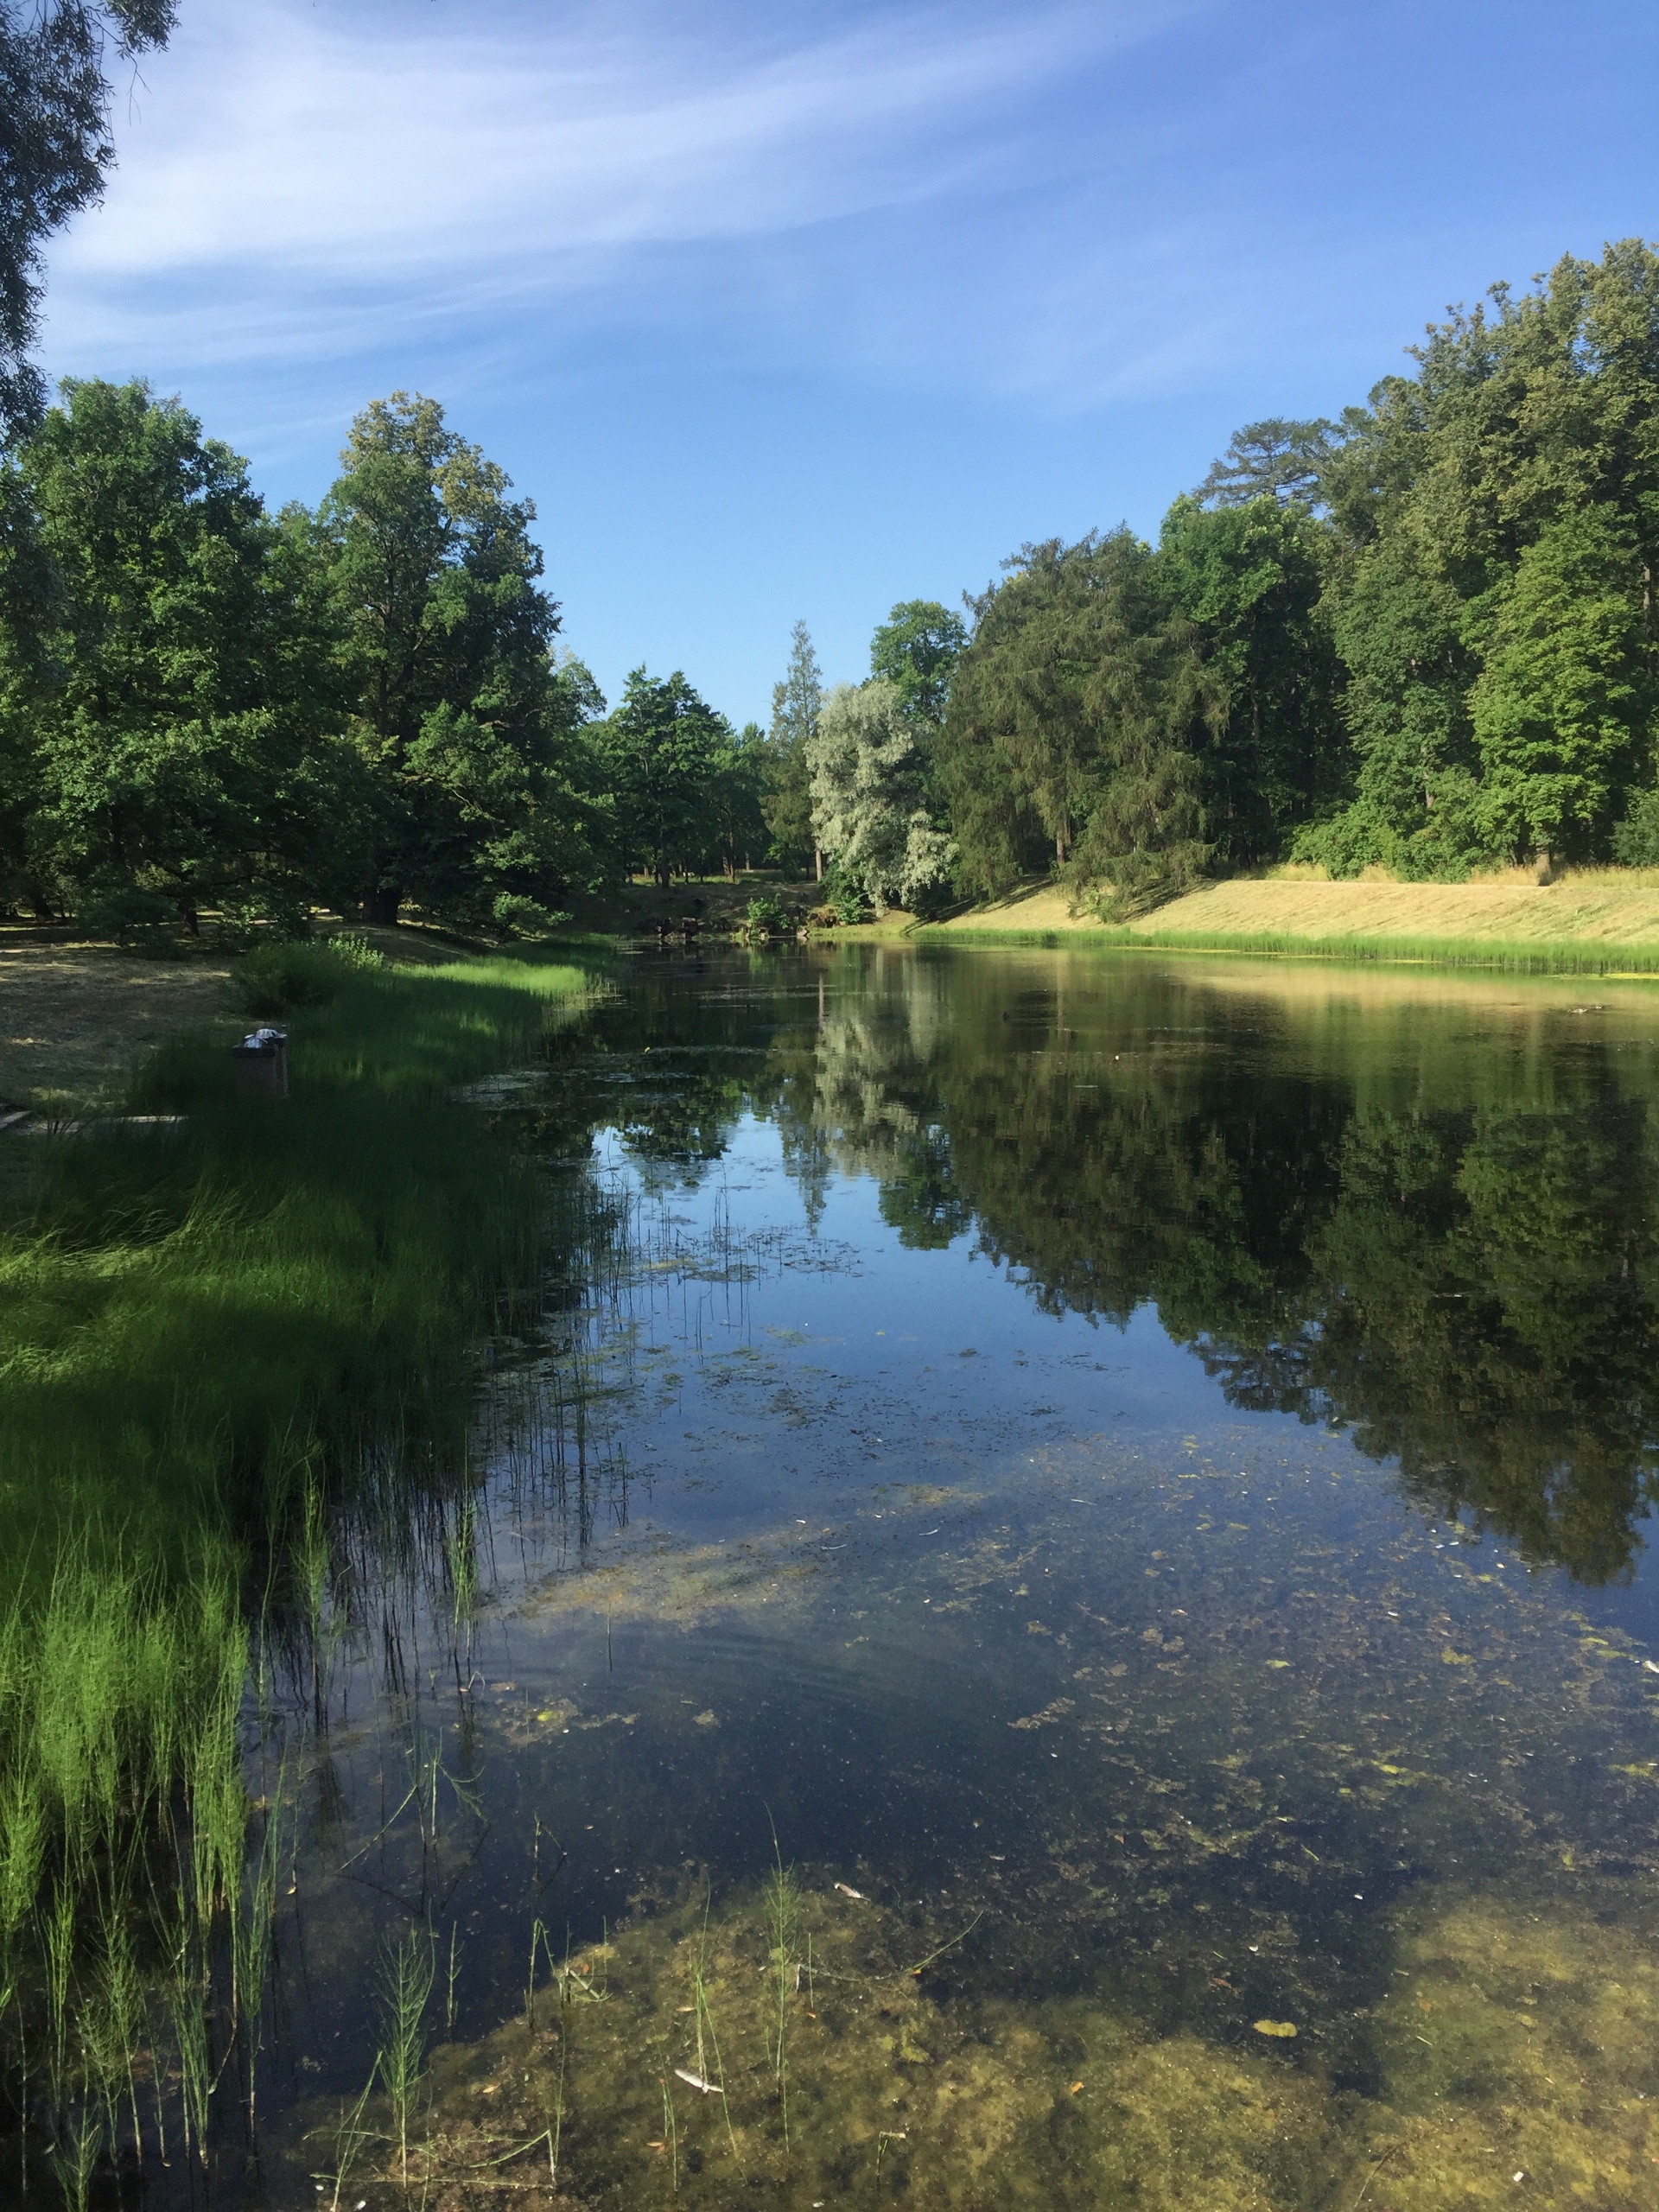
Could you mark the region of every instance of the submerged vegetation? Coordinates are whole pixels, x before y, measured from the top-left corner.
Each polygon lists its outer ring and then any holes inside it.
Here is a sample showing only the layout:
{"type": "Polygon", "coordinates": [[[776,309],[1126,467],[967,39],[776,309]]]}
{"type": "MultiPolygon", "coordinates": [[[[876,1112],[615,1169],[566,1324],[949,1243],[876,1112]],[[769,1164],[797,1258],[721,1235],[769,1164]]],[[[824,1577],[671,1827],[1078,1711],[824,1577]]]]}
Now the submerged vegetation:
{"type": "Polygon", "coordinates": [[[1555,1904],[1455,1898],[1402,1916],[1390,1986],[1370,2020],[1373,2075],[1362,2096],[1290,2023],[1264,2021],[1232,2043],[1187,2031],[1151,2034],[1132,2012],[1096,1997],[992,1994],[971,1962],[972,1932],[941,1930],[816,1874],[791,1878],[781,1936],[777,1881],[712,1903],[704,1886],[642,1903],[628,1929],[566,1960],[539,2005],[476,2044],[440,2047],[413,2145],[396,2093],[371,2110],[375,2148],[353,2169],[359,2183],[378,2175],[443,2212],[472,2202],[481,2176],[562,2171],[570,2202],[599,2207],[728,2205],[735,2192],[947,2209],[974,2205],[1221,2212],[1316,2212],[1374,2196],[1397,2212],[1510,2202],[1518,2180],[1546,2200],[1649,2206],[1658,2122],[1659,1958],[1650,1925],[1607,1925],[1555,1904]],[[788,2037],[788,2101],[777,2056],[788,2037]]]}

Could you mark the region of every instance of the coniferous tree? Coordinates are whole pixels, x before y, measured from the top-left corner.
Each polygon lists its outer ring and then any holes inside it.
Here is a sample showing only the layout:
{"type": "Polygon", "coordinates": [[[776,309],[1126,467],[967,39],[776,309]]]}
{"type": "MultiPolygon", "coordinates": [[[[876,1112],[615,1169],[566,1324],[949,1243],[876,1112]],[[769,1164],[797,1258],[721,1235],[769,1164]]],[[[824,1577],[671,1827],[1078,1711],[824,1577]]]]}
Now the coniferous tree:
{"type": "Polygon", "coordinates": [[[766,790],[763,803],[774,864],[791,873],[810,862],[816,879],[823,879],[823,855],[813,836],[809,751],[816,735],[823,702],[822,675],[807,626],[803,620],[795,623],[785,676],[773,687],[772,722],[767,736],[766,790]]]}
{"type": "Polygon", "coordinates": [[[955,672],[938,765],[959,849],[958,879],[966,889],[998,893],[1043,861],[1045,841],[1052,865],[1078,880],[1106,880],[1118,899],[1137,906],[1185,885],[1206,856],[1201,760],[1223,717],[1224,687],[1205,667],[1198,630],[1181,612],[1152,551],[1125,529],[1065,547],[1057,541],[1023,549],[1003,581],[974,602],[975,633],[955,672]]]}
{"type": "Polygon", "coordinates": [[[1235,433],[1224,456],[1214,462],[1196,495],[1198,501],[1222,506],[1249,505],[1265,497],[1284,505],[1311,507],[1319,503],[1321,476],[1338,435],[1336,425],[1325,420],[1296,421],[1276,417],[1246,425],[1235,433]]]}
{"type": "Polygon", "coordinates": [[[1199,750],[1199,785],[1217,858],[1238,865],[1276,858],[1296,826],[1338,791],[1344,747],[1338,707],[1339,677],[1332,641],[1322,609],[1328,534],[1298,498],[1262,496],[1206,510],[1190,499],[1178,500],[1163,522],[1154,564],[1160,582],[1192,626],[1192,644],[1209,672],[1211,702],[1217,708],[1212,731],[1199,750]]]}

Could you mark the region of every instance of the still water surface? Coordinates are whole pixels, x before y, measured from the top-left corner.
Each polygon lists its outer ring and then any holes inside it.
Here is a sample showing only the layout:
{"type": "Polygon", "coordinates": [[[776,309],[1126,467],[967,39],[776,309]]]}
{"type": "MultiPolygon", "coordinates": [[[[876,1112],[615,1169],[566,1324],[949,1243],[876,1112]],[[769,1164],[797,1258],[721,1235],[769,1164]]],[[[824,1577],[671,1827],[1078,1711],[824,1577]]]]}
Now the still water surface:
{"type": "MultiPolygon", "coordinates": [[[[524,1128],[585,1238],[537,1328],[497,1351],[480,1406],[475,1518],[344,1533],[322,1665],[270,1685],[264,1786],[275,1792],[289,1701],[320,1719],[286,1849],[262,2197],[276,2204],[334,2201],[347,2113],[385,2031],[375,1999],[387,1947],[416,1930],[435,1963],[408,2191],[431,2204],[554,2200],[589,2204],[1448,2208],[1513,2202],[1659,2206],[1659,1622],[1644,1547],[1656,1458],[1659,1004],[1649,991],[1077,955],[904,949],[644,959],[550,1058],[480,1101],[524,1128]]],[[[404,2201],[384,2144],[360,2152],[340,2202],[404,2201]]]]}

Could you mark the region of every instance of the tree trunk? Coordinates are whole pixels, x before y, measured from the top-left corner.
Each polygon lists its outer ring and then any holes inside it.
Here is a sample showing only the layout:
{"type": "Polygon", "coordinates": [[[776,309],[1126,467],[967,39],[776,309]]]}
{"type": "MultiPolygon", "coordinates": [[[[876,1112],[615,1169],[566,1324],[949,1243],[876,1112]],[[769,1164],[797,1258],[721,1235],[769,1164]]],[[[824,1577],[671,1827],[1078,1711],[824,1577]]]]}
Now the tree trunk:
{"type": "Polygon", "coordinates": [[[815,881],[822,883],[823,872],[823,858],[822,849],[815,842],[814,849],[814,873],[815,881]]]}
{"type": "Polygon", "coordinates": [[[395,887],[378,886],[364,893],[362,899],[363,918],[365,924],[375,926],[395,927],[397,923],[398,912],[402,900],[401,888],[395,887]]]}

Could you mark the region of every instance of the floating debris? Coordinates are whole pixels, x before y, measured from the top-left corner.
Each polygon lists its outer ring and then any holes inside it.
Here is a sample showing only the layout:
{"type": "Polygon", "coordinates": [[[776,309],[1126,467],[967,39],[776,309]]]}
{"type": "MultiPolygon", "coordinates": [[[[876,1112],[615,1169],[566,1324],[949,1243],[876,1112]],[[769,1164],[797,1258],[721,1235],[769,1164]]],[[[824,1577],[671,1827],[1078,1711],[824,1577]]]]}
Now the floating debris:
{"type": "Polygon", "coordinates": [[[836,1892],[850,1899],[865,1902],[865,1894],[848,1885],[838,1880],[833,1885],[836,1892]]]}
{"type": "Polygon", "coordinates": [[[1276,2038],[1295,2038],[1300,2031],[1295,2023],[1262,2018],[1253,2023],[1254,2031],[1268,2037],[1276,2038]]]}
{"type": "Polygon", "coordinates": [[[697,2091],[704,2094],[724,2094],[724,2091],[718,2084],[709,2082],[695,2071],[685,2068],[677,2066],[674,2069],[676,2076],[697,2091]]]}

